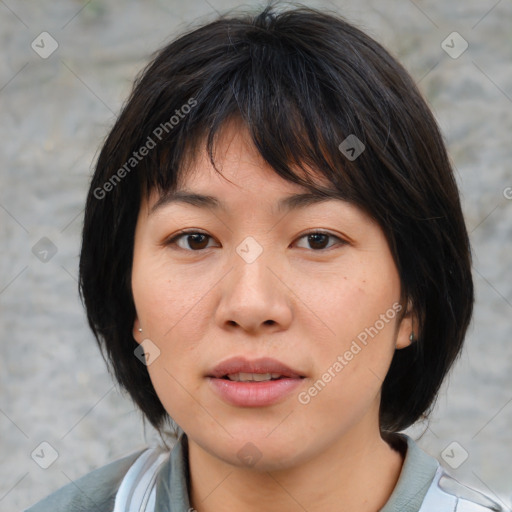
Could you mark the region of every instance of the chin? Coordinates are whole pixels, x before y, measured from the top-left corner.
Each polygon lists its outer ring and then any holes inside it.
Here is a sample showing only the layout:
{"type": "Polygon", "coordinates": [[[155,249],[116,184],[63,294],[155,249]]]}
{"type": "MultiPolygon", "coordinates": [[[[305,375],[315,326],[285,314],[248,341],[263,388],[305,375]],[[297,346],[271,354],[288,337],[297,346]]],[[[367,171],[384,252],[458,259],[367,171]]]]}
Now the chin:
{"type": "Polygon", "coordinates": [[[272,428],[252,429],[239,433],[231,432],[234,437],[219,443],[209,441],[210,453],[225,462],[238,468],[246,468],[258,472],[284,470],[294,466],[307,457],[304,451],[298,451],[297,446],[304,447],[304,441],[288,432],[284,432],[285,435],[280,435],[276,432],[272,432],[272,428]]]}

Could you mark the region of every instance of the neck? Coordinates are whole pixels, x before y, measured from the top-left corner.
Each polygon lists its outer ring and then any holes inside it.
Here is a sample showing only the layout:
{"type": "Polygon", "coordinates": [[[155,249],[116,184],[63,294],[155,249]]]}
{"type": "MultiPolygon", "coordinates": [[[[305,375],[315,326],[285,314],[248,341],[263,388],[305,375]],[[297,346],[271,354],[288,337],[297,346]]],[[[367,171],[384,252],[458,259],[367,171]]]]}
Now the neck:
{"type": "Polygon", "coordinates": [[[190,493],[191,505],[198,512],[226,512],[235,510],[276,512],[284,510],[306,510],[310,512],[326,512],[338,510],[357,510],[361,512],[377,512],[386,504],[398,480],[403,463],[403,457],[381,438],[378,430],[370,437],[354,430],[323,451],[295,466],[274,471],[257,471],[253,468],[242,468],[229,464],[213,456],[189,439],[189,461],[191,488],[190,493]]]}

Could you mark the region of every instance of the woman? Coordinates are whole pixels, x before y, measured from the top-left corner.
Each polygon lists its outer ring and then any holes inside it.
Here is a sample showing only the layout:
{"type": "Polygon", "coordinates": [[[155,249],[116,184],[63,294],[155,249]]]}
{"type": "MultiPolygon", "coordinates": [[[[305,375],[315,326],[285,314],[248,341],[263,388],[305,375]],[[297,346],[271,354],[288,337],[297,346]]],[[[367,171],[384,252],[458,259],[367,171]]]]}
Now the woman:
{"type": "Polygon", "coordinates": [[[83,510],[228,511],[334,510],[426,512],[503,510],[490,499],[454,481],[401,430],[428,416],[443,380],[461,350],[474,305],[470,247],[453,173],[436,122],[408,73],[379,44],[340,17],[305,8],[277,12],[270,6],[255,16],[222,18],[185,34],[160,51],[137,80],[133,92],[101,150],[87,199],[80,264],[80,289],[92,329],[117,378],[152,424],[160,431],[173,424],[177,440],[171,452],[157,448],[136,453],[93,472],[32,507],[31,511],[83,510]]]}

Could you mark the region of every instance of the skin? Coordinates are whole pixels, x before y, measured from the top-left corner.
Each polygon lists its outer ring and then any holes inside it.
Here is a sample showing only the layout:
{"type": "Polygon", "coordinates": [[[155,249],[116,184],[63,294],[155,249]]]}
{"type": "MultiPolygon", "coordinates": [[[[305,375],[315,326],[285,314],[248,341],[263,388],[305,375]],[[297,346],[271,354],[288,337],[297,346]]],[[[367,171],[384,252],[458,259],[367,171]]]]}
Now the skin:
{"type": "Polygon", "coordinates": [[[226,205],[226,212],[180,203],[168,203],[150,213],[159,196],[155,191],[141,205],[135,233],[132,287],[137,314],[132,334],[139,343],[149,338],[161,352],[148,367],[152,383],[165,409],[188,435],[192,506],[199,512],[248,511],[377,511],[386,503],[398,480],[404,459],[380,437],[378,420],[381,386],[395,351],[408,345],[414,319],[408,312],[399,325],[395,316],[308,404],[299,403],[298,394],[308,389],[349,349],[354,338],[400,300],[401,281],[382,229],[357,207],[337,199],[278,214],[275,209],[278,199],[307,190],[278,176],[259,156],[242,125],[227,123],[216,148],[215,161],[223,176],[214,170],[205,153],[199,153],[180,188],[216,197],[226,205]],[[266,356],[276,358],[305,375],[300,388],[275,405],[263,407],[236,407],[225,402],[210,389],[206,375],[220,362],[237,354],[251,359],[266,356]],[[235,250],[247,236],[252,236],[264,250],[250,265],[235,250]],[[255,465],[249,467],[237,454],[250,441],[261,456],[255,465]],[[173,244],[164,243],[183,229],[196,229],[210,237],[182,237],[173,244]],[[309,240],[303,233],[326,231],[334,237],[309,240]]]}

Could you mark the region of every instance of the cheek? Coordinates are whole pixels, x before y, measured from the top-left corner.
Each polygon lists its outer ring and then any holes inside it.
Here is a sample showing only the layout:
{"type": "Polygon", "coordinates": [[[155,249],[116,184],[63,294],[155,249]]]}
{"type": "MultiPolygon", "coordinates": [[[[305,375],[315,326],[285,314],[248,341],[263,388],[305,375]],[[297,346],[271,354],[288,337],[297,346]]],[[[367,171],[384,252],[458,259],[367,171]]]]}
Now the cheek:
{"type": "Polygon", "coordinates": [[[392,337],[394,330],[394,320],[400,296],[400,281],[394,265],[377,265],[369,261],[358,261],[349,267],[323,276],[317,276],[313,279],[304,279],[296,286],[297,294],[303,303],[309,306],[314,315],[307,316],[318,328],[316,336],[321,335],[326,345],[336,344],[336,350],[342,350],[345,345],[360,334],[364,339],[364,333],[378,322],[377,329],[382,332],[382,337],[392,337]],[[384,324],[380,319],[387,313],[384,324]]]}
{"type": "Polygon", "coordinates": [[[198,381],[197,377],[201,364],[202,347],[201,342],[212,316],[208,312],[208,290],[213,286],[206,280],[194,279],[192,273],[178,272],[159,256],[144,254],[142,249],[139,254],[135,254],[132,273],[132,288],[137,314],[145,337],[149,338],[159,349],[159,356],[148,368],[149,374],[158,395],[165,408],[171,413],[171,408],[181,408],[185,403],[190,402],[190,396],[185,389],[192,393],[198,381]]]}
{"type": "Polygon", "coordinates": [[[142,325],[146,325],[154,338],[163,342],[177,331],[186,331],[191,334],[200,327],[201,321],[207,319],[208,315],[201,310],[205,307],[201,300],[211,287],[206,280],[197,279],[197,273],[180,271],[169,264],[163,254],[148,255],[142,248],[139,254],[135,253],[132,274],[132,288],[137,314],[142,325]]]}
{"type": "Polygon", "coordinates": [[[380,389],[394,354],[396,318],[401,308],[399,303],[400,293],[400,283],[398,274],[391,260],[380,261],[376,264],[369,260],[358,262],[351,267],[352,271],[335,274],[326,279],[322,279],[322,285],[313,290],[310,286],[307,298],[310,304],[315,304],[323,327],[316,330],[315,357],[316,379],[320,380],[316,390],[311,390],[319,407],[333,407],[339,410],[358,409],[362,404],[374,399],[380,389]]]}

